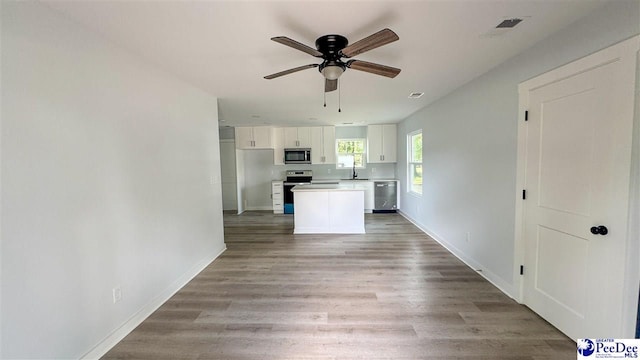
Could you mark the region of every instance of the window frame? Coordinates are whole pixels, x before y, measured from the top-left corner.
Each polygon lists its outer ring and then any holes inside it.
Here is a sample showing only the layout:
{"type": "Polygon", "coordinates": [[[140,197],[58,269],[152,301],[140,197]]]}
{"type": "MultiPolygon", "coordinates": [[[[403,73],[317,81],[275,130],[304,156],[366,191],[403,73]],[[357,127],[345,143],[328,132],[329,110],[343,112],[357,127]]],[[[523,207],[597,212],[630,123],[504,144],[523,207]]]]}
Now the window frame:
{"type": "Polygon", "coordinates": [[[340,166],[340,158],[341,154],[346,155],[352,154],[353,155],[358,154],[362,154],[362,166],[356,166],[355,169],[366,169],[367,144],[367,138],[337,138],[335,143],[336,163],[336,169],[352,169],[353,166],[346,167],[340,166]],[[363,148],[363,153],[339,153],[339,141],[361,141],[363,148]]]}
{"type": "MultiPolygon", "coordinates": [[[[417,196],[422,196],[423,190],[423,183],[421,183],[420,188],[420,192],[415,191],[413,182],[414,178],[413,175],[415,165],[419,165],[422,173],[423,169],[423,165],[422,154],[419,162],[415,161],[413,157],[413,140],[415,136],[420,135],[422,144],[423,145],[422,129],[418,129],[407,134],[407,193],[417,196]]],[[[424,148],[421,146],[422,150],[424,148]]],[[[423,182],[423,176],[422,179],[423,182]]]]}

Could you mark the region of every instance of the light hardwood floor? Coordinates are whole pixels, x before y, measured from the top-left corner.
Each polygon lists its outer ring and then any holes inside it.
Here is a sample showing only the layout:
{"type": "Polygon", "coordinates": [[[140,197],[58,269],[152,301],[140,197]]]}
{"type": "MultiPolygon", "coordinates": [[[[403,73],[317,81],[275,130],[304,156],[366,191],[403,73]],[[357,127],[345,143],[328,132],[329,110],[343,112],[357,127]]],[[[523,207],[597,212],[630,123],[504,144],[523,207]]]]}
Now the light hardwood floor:
{"type": "Polygon", "coordinates": [[[528,309],[514,302],[398,214],[372,214],[366,216],[366,235],[292,235],[293,221],[291,216],[270,214],[265,212],[249,212],[239,216],[225,214],[225,239],[228,250],[104,356],[105,359],[449,359],[576,359],[576,344],[528,309]]]}

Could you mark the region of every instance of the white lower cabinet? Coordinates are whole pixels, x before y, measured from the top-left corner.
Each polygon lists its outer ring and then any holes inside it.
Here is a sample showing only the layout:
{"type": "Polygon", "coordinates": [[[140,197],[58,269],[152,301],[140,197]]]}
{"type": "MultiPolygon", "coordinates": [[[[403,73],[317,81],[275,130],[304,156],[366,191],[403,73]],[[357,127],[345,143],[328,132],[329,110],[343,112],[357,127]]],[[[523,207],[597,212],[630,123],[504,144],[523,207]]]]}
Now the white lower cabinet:
{"type": "Polygon", "coordinates": [[[283,181],[272,181],[272,195],[271,193],[273,210],[274,214],[284,214],[284,202],[283,181]]]}
{"type": "Polygon", "coordinates": [[[371,212],[374,208],[375,204],[374,191],[374,183],[371,181],[360,181],[358,182],[362,182],[365,187],[364,197],[365,195],[364,204],[365,212],[371,212]]]}
{"type": "Polygon", "coordinates": [[[371,213],[373,210],[375,205],[374,188],[374,181],[358,180],[347,180],[345,181],[340,181],[341,184],[352,184],[355,182],[365,188],[364,195],[364,211],[367,213],[371,213]]]}

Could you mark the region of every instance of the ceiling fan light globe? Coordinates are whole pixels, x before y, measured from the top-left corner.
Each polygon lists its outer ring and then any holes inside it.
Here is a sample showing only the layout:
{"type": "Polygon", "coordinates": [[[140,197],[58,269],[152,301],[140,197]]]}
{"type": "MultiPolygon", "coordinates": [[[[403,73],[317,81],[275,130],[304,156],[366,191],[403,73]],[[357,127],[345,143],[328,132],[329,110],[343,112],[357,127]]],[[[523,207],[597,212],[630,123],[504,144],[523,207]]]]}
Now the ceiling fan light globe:
{"type": "Polygon", "coordinates": [[[339,78],[345,70],[342,67],[338,66],[330,65],[332,66],[327,66],[322,69],[322,73],[324,77],[328,80],[335,80],[339,78]]]}

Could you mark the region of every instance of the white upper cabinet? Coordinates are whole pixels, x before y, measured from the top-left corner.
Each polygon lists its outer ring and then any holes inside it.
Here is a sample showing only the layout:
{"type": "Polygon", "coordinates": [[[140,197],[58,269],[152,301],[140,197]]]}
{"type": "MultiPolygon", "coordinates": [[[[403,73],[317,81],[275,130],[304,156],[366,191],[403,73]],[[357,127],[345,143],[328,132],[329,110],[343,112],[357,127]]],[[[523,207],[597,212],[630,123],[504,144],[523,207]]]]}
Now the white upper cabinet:
{"type": "Polygon", "coordinates": [[[236,149],[273,149],[272,140],[272,127],[261,126],[263,127],[235,127],[235,133],[236,149]]]}
{"type": "Polygon", "coordinates": [[[249,127],[235,127],[235,144],[237,149],[241,149],[252,148],[253,142],[253,128],[249,127]]]}
{"type": "Polygon", "coordinates": [[[288,127],[284,129],[284,148],[311,148],[311,142],[310,127],[288,127]]]}
{"type": "Polygon", "coordinates": [[[324,127],[313,127],[309,128],[311,137],[311,150],[312,164],[335,164],[336,160],[335,147],[335,127],[331,126],[326,126],[324,127]]]}
{"type": "Polygon", "coordinates": [[[255,148],[268,149],[273,148],[271,139],[272,127],[254,127],[253,130],[254,142],[255,148]]]}
{"type": "Polygon", "coordinates": [[[395,124],[387,124],[383,125],[369,125],[367,129],[367,140],[368,144],[367,149],[367,161],[370,163],[395,163],[397,160],[396,147],[397,149],[397,130],[395,124]]]}

